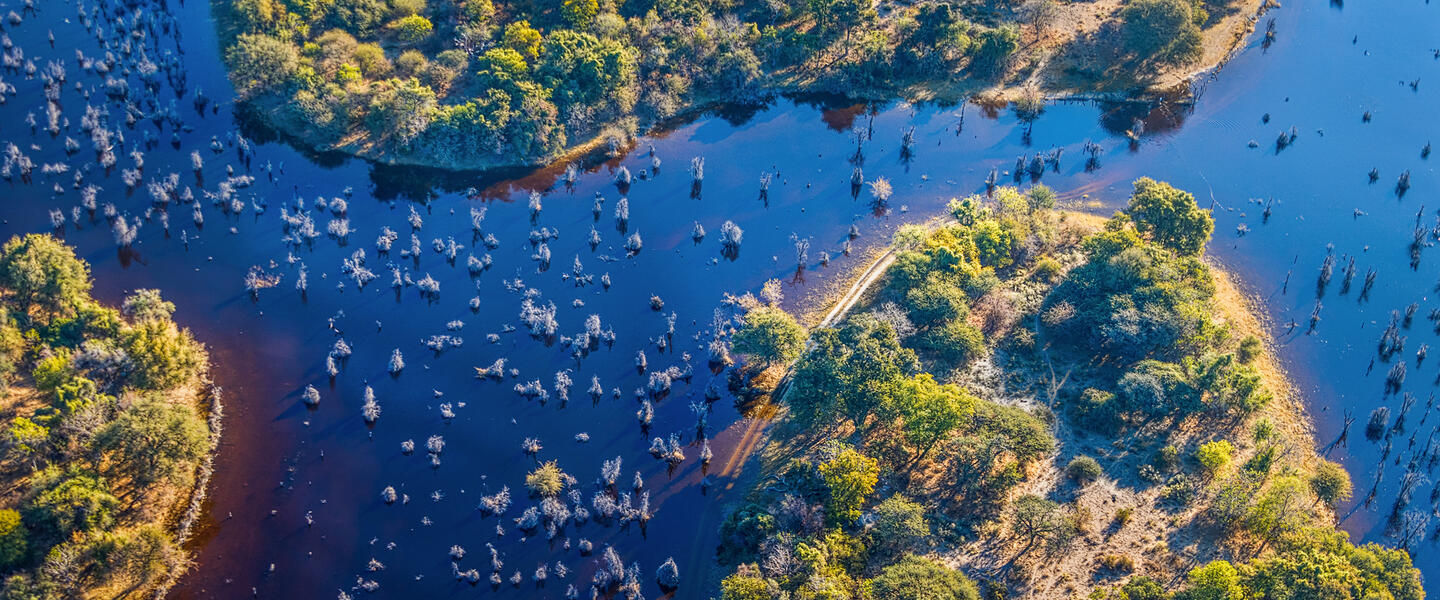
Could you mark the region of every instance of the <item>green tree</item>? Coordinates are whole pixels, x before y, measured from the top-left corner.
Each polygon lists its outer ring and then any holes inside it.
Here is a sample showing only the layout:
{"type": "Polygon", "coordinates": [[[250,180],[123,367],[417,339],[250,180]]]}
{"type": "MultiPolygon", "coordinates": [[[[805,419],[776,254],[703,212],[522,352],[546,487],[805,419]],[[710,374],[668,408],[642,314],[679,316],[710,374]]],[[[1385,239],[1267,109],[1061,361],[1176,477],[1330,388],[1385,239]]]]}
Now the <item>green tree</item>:
{"type": "Polygon", "coordinates": [[[839,328],[824,328],[811,335],[812,348],[794,369],[790,391],[786,394],[794,417],[802,423],[827,426],[839,419],[848,419],[857,429],[868,430],[869,417],[895,394],[902,379],[919,370],[918,361],[913,351],[901,345],[893,327],[869,315],[859,315],[848,320],[839,328]]]}
{"type": "Polygon", "coordinates": [[[874,526],[870,532],[873,546],[892,552],[907,550],[930,534],[929,525],[922,506],[896,493],[874,507],[874,526]]]}
{"type": "Polygon", "coordinates": [[[959,428],[966,419],[972,417],[978,400],[954,384],[940,385],[929,373],[923,373],[902,381],[895,394],[884,408],[887,414],[900,420],[902,433],[907,443],[915,449],[913,460],[917,462],[924,459],[938,444],[959,428]]]}
{"type": "Polygon", "coordinates": [[[505,27],[502,37],[503,45],[520,53],[527,61],[532,62],[538,60],[540,54],[542,39],[541,33],[532,27],[528,20],[519,20],[510,23],[505,27]]]}
{"type": "Polygon", "coordinates": [[[1196,459],[1200,464],[1203,471],[1207,476],[1213,476],[1219,473],[1230,463],[1236,448],[1227,440],[1221,439],[1202,444],[1196,451],[1196,459]]]}
{"type": "Polygon", "coordinates": [[[1138,575],[1133,577],[1120,588],[1118,596],[1115,600],[1168,600],[1171,596],[1167,593],[1159,582],[1145,575],[1138,575]]]}
{"type": "Polygon", "coordinates": [[[163,299],[159,291],[155,289],[138,289],[124,300],[121,313],[133,320],[140,321],[156,320],[161,321],[169,321],[174,313],[175,305],[163,299]]]}
{"type": "Polygon", "coordinates": [[[979,594],[975,584],[962,574],[934,560],[913,555],[907,555],[895,563],[884,568],[879,576],[871,581],[875,600],[979,600],[979,594]]]}
{"type": "Polygon", "coordinates": [[[1012,25],[1003,26],[981,30],[975,37],[975,44],[972,51],[970,68],[981,76],[995,76],[1001,74],[1008,68],[1012,55],[1019,49],[1020,39],[1019,29],[1012,25]]]}
{"type": "Polygon", "coordinates": [[[1036,184],[1029,189],[1026,193],[1027,204],[1031,212],[1035,212],[1054,209],[1056,201],[1056,194],[1050,187],[1043,184],[1036,184]]]}
{"type": "Polygon", "coordinates": [[[36,311],[45,318],[42,322],[49,323],[49,317],[74,315],[82,305],[89,303],[91,284],[88,264],[75,256],[73,250],[52,236],[43,234],[30,234],[10,239],[0,250],[0,290],[6,290],[13,296],[19,312],[26,315],[36,311]]]}
{"type": "Polygon", "coordinates": [[[130,358],[134,367],[129,383],[139,389],[158,390],[169,389],[185,384],[194,382],[207,365],[207,356],[203,346],[192,338],[188,331],[179,330],[172,322],[151,320],[138,323],[122,332],[122,346],[130,358]]]}
{"type": "Polygon", "coordinates": [[[1125,49],[1141,59],[1164,65],[1182,65],[1192,63],[1199,59],[1203,52],[1201,34],[1192,10],[1192,4],[1186,0],[1131,0],[1120,10],[1121,26],[1121,38],[1125,49]]]}
{"type": "Polygon", "coordinates": [[[599,9],[598,0],[563,0],[562,11],[566,20],[574,29],[587,30],[592,26],[599,9]]]}
{"type": "Polygon", "coordinates": [[[0,513],[0,569],[8,570],[22,561],[27,556],[29,533],[21,520],[20,515],[17,511],[10,509],[2,509],[0,513]]]}
{"type": "Polygon", "coordinates": [[[161,482],[180,484],[190,481],[195,466],[209,450],[209,439],[207,427],[194,408],[152,399],[143,399],[137,401],[97,433],[94,442],[95,448],[108,457],[103,471],[116,480],[127,479],[134,490],[142,490],[161,482]]]}
{"type": "Polygon", "coordinates": [[[1352,482],[1348,473],[1341,465],[1327,460],[1321,459],[1308,481],[1310,489],[1316,496],[1318,501],[1324,503],[1333,510],[1341,503],[1347,500],[1351,497],[1353,490],[1352,482]]]}
{"type": "Polygon", "coordinates": [[[1216,560],[1190,571],[1186,577],[1186,586],[1182,596],[1186,600],[1241,600],[1245,598],[1244,591],[1240,584],[1240,573],[1228,561],[1216,560]]]}
{"type": "Polygon", "coordinates": [[[1193,195],[1163,182],[1158,182],[1147,177],[1143,177],[1133,182],[1133,191],[1127,211],[1139,231],[1181,255],[1194,256],[1201,254],[1214,229],[1214,221],[1209,211],[1198,208],[1193,195]]]}
{"type": "Polygon", "coordinates": [[[396,33],[397,38],[402,42],[413,43],[424,40],[433,33],[434,27],[430,20],[423,16],[413,14],[396,20],[390,26],[396,33]]]}
{"type": "Polygon", "coordinates": [[[928,327],[963,318],[969,313],[969,299],[961,289],[936,277],[929,277],[917,287],[905,291],[905,306],[911,319],[919,326],[928,327]]]}
{"type": "Polygon", "coordinates": [[[161,526],[154,524],[146,524],[131,530],[110,534],[104,541],[105,584],[120,587],[127,591],[134,591],[155,585],[166,578],[185,561],[184,553],[161,526]]]}
{"type": "Polygon", "coordinates": [[[230,78],[242,99],[277,91],[294,80],[300,68],[300,57],[297,49],[293,44],[271,36],[256,34],[242,34],[226,52],[226,61],[230,68],[230,78]]]}
{"type": "Polygon", "coordinates": [[[772,597],[765,579],[749,572],[736,572],[726,577],[721,583],[721,600],[771,600],[772,597]]]}
{"type": "Polygon", "coordinates": [[[873,491],[878,479],[879,470],[877,461],[853,449],[847,448],[828,461],[819,465],[819,471],[829,490],[829,500],[826,504],[827,511],[834,520],[845,523],[852,522],[859,518],[865,501],[873,491]]]}
{"type": "Polygon", "coordinates": [[[1267,542],[1273,542],[1281,536],[1297,529],[1306,523],[1306,488],[1298,476],[1284,476],[1277,478],[1261,493],[1245,517],[1245,527],[1253,535],[1267,542]]]}
{"type": "Polygon", "coordinates": [[[332,0],[326,15],[326,21],[332,25],[361,36],[367,36],[375,30],[391,12],[387,0],[332,0]]]}
{"type": "Polygon", "coordinates": [[[1057,503],[1035,495],[1027,495],[1017,498],[1011,510],[1011,530],[1026,543],[1021,553],[1027,553],[1038,543],[1043,542],[1053,549],[1057,549],[1069,543],[1076,533],[1075,522],[1065,514],[1057,503]]]}
{"type": "Polygon", "coordinates": [[[106,484],[96,475],[82,471],[63,471],[57,467],[51,467],[37,476],[32,485],[32,497],[24,504],[25,520],[43,539],[53,543],[69,538],[75,532],[84,533],[109,529],[115,522],[115,516],[119,503],[106,484]]]}
{"type": "Polygon", "coordinates": [[[783,310],[772,307],[759,307],[747,313],[744,317],[744,325],[734,334],[734,346],[736,351],[762,360],[766,369],[776,361],[787,363],[799,357],[804,349],[806,334],[804,328],[783,310]]]}
{"type": "Polygon", "coordinates": [[[5,433],[6,448],[10,456],[33,465],[38,463],[43,457],[49,446],[50,431],[45,427],[36,423],[27,417],[14,417],[5,433]]]}

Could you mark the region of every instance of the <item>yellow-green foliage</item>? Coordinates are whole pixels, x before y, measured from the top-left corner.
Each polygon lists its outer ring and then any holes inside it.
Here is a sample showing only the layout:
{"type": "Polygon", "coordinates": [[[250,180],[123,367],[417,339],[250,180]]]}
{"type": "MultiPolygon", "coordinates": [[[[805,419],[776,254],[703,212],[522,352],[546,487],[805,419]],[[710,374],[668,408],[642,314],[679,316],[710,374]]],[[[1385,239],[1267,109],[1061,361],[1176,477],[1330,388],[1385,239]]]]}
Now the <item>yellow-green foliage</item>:
{"type": "MultiPolygon", "coordinates": [[[[12,384],[25,372],[44,406],[21,410],[4,428],[6,459],[36,469],[25,479],[6,482],[8,488],[20,490],[12,510],[0,510],[0,566],[12,575],[4,582],[5,597],[79,597],[83,591],[103,588],[147,590],[185,560],[172,535],[157,524],[184,495],[210,446],[209,430],[196,408],[207,360],[204,348],[170,319],[175,307],[153,290],[139,290],[123,302],[124,314],[90,299],[89,267],[68,248],[50,236],[35,235],[12,239],[0,251],[0,382],[12,384]],[[72,557],[75,563],[61,570],[45,567],[51,556],[72,557]]],[[[28,472],[15,465],[9,473],[28,472]]]]}
{"type": "Polygon", "coordinates": [[[989,77],[1019,48],[1015,28],[1000,27],[982,35],[981,51],[971,54],[971,28],[960,11],[947,4],[898,9],[882,18],[871,6],[854,2],[799,3],[794,6],[754,0],[722,5],[682,0],[661,5],[577,0],[537,4],[495,3],[490,0],[336,0],[314,1],[236,0],[223,4],[222,21],[237,35],[225,41],[225,57],[241,98],[262,103],[274,125],[295,132],[311,144],[325,147],[357,135],[384,151],[444,166],[532,161],[555,155],[570,142],[670,117],[703,100],[752,97],[801,64],[852,85],[897,87],[897,77],[928,81],[966,68],[989,77]],[[412,48],[431,62],[425,71],[407,70],[438,98],[434,105],[416,107],[409,134],[395,135],[393,120],[372,120],[370,97],[382,90],[391,71],[385,65],[412,48]],[[371,47],[348,60],[335,44],[342,33],[371,47]],[[439,59],[447,51],[478,57],[479,70],[439,59]]]}

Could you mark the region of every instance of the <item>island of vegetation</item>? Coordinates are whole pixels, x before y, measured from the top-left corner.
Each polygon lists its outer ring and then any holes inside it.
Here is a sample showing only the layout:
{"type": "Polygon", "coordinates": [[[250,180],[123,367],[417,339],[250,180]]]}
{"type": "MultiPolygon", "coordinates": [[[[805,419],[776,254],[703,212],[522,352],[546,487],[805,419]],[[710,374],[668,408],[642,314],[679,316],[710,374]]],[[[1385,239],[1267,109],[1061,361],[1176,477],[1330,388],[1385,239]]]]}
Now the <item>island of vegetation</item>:
{"type": "Polygon", "coordinates": [[[865,99],[959,100],[982,93],[1038,104],[1043,95],[1106,92],[1125,95],[1156,88],[1184,86],[1192,74],[1222,61],[1252,25],[1265,0],[1014,0],[1010,1],[740,0],[565,0],[553,2],[476,0],[215,0],[225,57],[236,92],[255,118],[302,145],[390,162],[454,168],[478,168],[550,162],[568,153],[607,144],[615,152],[638,132],[693,109],[721,102],[751,102],[779,92],[834,92],[865,99]]]}
{"type": "Polygon", "coordinates": [[[0,569],[5,599],[116,598],[142,597],[168,585],[189,563],[181,539],[198,506],[218,423],[207,423],[207,417],[219,418],[207,376],[208,359],[204,347],[170,319],[175,306],[151,289],[139,290],[125,300],[120,310],[100,305],[91,296],[90,267],[61,242],[45,234],[11,238],[0,251],[0,417],[4,420],[0,505],[0,569]]]}
{"type": "Polygon", "coordinates": [[[1335,525],[1334,509],[1353,493],[1346,470],[1317,454],[1304,410],[1279,368],[1248,300],[1203,253],[1213,229],[1212,217],[1186,191],[1146,178],[1136,181],[1127,209],[1107,220],[1054,209],[1055,193],[1040,184],[1024,191],[1006,187],[951,203],[953,219],[935,227],[907,226],[896,234],[897,256],[879,288],[839,324],[809,332],[778,308],[755,303],[732,340],[749,365],[740,389],[780,406],[783,415],[758,454],[754,487],[723,523],[718,559],[728,569],[716,591],[723,600],[809,599],[962,600],[989,598],[1128,600],[1423,599],[1420,577],[1405,549],[1353,544],[1335,525]]]}

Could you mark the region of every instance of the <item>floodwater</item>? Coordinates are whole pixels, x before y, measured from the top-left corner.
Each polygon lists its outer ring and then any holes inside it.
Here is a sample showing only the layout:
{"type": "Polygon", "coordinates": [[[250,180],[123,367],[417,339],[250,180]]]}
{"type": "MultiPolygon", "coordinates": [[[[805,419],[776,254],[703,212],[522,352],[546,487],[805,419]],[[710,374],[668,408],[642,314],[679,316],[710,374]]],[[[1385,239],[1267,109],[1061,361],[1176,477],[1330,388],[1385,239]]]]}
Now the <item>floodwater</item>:
{"type": "MultiPolygon", "coordinates": [[[[768,278],[783,280],[787,307],[799,308],[857,262],[840,251],[853,223],[857,251],[885,242],[896,226],[938,214],[948,199],[982,190],[990,169],[1010,170],[1018,156],[1064,148],[1059,168],[1041,178],[1069,200],[1104,213],[1122,205],[1131,179],[1143,175],[1169,180],[1216,208],[1217,230],[1210,252],[1264,300],[1285,360],[1307,398],[1321,447],[1338,437],[1347,413],[1356,417],[1347,444],[1330,452],[1356,479],[1356,505],[1342,525],[1359,539],[1395,544],[1388,521],[1410,459],[1423,451],[1437,422],[1424,419],[1437,359],[1415,364],[1414,351],[1432,340],[1433,250],[1421,249],[1417,268],[1410,268],[1412,230],[1435,225],[1440,200],[1435,158],[1421,159],[1421,147],[1440,136],[1439,7],[1414,0],[1377,6],[1301,3],[1274,11],[1275,42],[1264,44],[1265,21],[1234,60],[1202,86],[1194,107],[1054,103],[1027,132],[1008,111],[968,106],[855,105],[830,99],[778,100],[767,106],[706,115],[644,139],[622,159],[593,165],[566,187],[557,168],[497,175],[451,174],[301,153],[278,141],[259,143],[247,169],[233,145],[209,149],[238,127],[205,2],[170,3],[177,27],[153,32],[154,47],[183,54],[188,87],[179,97],[161,83],[161,106],[173,97],[186,126],[176,150],[148,118],[127,129],[113,103],[112,121],[128,140],[115,169],[101,170],[78,124],[86,103],[74,85],[100,91],[104,78],[79,70],[74,52],[104,53],[77,20],[74,1],[48,3],[4,30],[30,60],[63,60],[70,72],[59,101],[72,126],[55,139],[45,132],[42,81],[7,69],[3,78],[17,90],[0,109],[0,133],[39,164],[65,162],[103,189],[98,199],[145,221],[133,246],[119,251],[103,216],[52,229],[48,209],[79,204],[70,173],[9,182],[0,235],[57,230],[94,267],[98,297],[113,303],[135,288],[158,287],[178,306],[176,318],[210,346],[228,417],[204,526],[195,541],[196,568],[177,586],[174,597],[331,597],[366,580],[379,584],[373,597],[563,597],[569,584],[585,591],[606,544],[639,566],[646,595],[660,596],[653,570],[673,555],[683,576],[677,598],[708,598],[716,529],[744,474],[733,452],[746,430],[727,392],[710,406],[705,431],[716,457],[702,469],[695,412],[712,382],[724,391],[726,374],[707,368],[707,346],[726,294],[756,293],[768,278]],[[574,477],[589,508],[604,459],[624,459],[617,492],[627,492],[638,469],[654,516],[646,525],[590,522],[526,535],[513,520],[536,502],[523,494],[524,474],[549,459],[574,477]],[[1400,413],[1401,394],[1385,394],[1386,362],[1368,365],[1391,312],[1420,303],[1399,360],[1411,359],[1403,390],[1417,399],[1388,457],[1363,435],[1370,409],[1383,404],[1400,413]],[[167,236],[143,186],[128,193],[120,175],[146,128],[161,142],[145,155],[145,181],[176,172],[203,205],[204,227],[194,227],[189,206],[172,206],[167,236]],[[694,374],[654,401],[654,421],[642,431],[636,394],[656,371],[687,365],[694,374]],[[226,178],[226,164],[255,177],[238,215],[224,212],[202,196],[226,178]],[[525,295],[556,304],[556,339],[534,340],[518,318],[525,295]],[[867,179],[889,177],[897,193],[882,210],[851,196],[850,172],[860,161],[867,179]],[[297,247],[283,241],[282,206],[292,212],[301,197],[322,235],[297,247]],[[651,147],[662,167],[629,187],[626,232],[617,228],[615,169],[649,170],[651,147]],[[560,336],[574,337],[593,313],[616,338],[576,358],[560,336]],[[323,234],[332,217],[312,204],[320,197],[347,199],[348,243],[323,234]],[[1339,257],[1314,332],[1307,335],[1319,271],[1328,251],[1339,257]],[[678,434],[687,459],[672,470],[649,454],[650,439],[678,434]],[[378,279],[359,290],[340,266],[360,248],[378,279]],[[439,296],[427,301],[415,286],[389,287],[391,264],[418,282],[427,274],[440,283],[439,296]],[[506,485],[515,501],[501,518],[481,515],[477,503],[506,485]],[[738,257],[720,255],[720,228],[729,219],[745,230],[738,257]],[[332,382],[324,360],[338,336],[355,350],[332,382]],[[281,280],[252,299],[242,280],[255,267],[281,280]],[[368,383],[383,409],[373,428],[361,418],[361,397],[368,383]],[[501,358],[519,375],[481,381],[473,369],[501,358]],[[457,569],[480,571],[479,586],[455,580],[450,552],[454,544],[466,549],[457,569]],[[535,260],[531,233],[552,230],[549,268],[535,260]],[[499,242],[490,249],[472,235],[470,208],[486,208],[483,231],[499,242]],[[458,335],[465,343],[436,354],[422,344],[430,335],[458,335]],[[506,581],[492,592],[487,542],[498,551],[506,581]],[[408,257],[411,208],[421,216],[419,260],[408,257]],[[535,379],[548,388],[548,402],[522,397],[514,386],[535,379]],[[466,247],[452,266],[431,244],[452,238],[466,247]],[[374,240],[386,225],[400,235],[388,256],[377,255],[374,240]],[[706,157],[704,183],[696,194],[686,167],[693,156],[706,157]],[[470,254],[492,257],[490,268],[472,278],[465,261],[470,254]],[[436,467],[426,455],[426,439],[437,434],[446,442],[436,467]],[[1085,169],[1085,141],[1100,143],[1099,169],[1085,169]],[[220,108],[198,113],[191,102],[198,87],[220,108]],[[320,390],[320,406],[308,410],[300,398],[306,384],[320,390]],[[811,241],[803,270],[798,268],[792,237],[811,241]],[[628,233],[640,233],[644,247],[631,258],[622,246],[628,233]],[[567,403],[554,387],[557,371],[574,380],[567,403]],[[1359,271],[1348,294],[1340,289],[1351,254],[1359,271]],[[1294,126],[1296,141],[1277,153],[1274,138],[1294,126]],[[1137,144],[1123,137],[1137,116],[1146,124],[1137,144]],[[533,436],[544,445],[536,458],[521,452],[522,441],[533,436]],[[405,357],[398,377],[386,372],[394,348],[405,357]],[[543,208],[533,220],[526,197],[540,191],[543,208]],[[901,153],[902,131],[915,127],[913,151],[901,153]],[[384,503],[386,485],[408,496],[408,502],[384,503]],[[1411,189],[1398,198],[1395,179],[1407,169],[1411,189]],[[69,134],[83,143],[69,158],[60,143],[69,134]],[[586,392],[594,375],[605,391],[596,403],[586,392]],[[206,159],[198,178],[190,168],[191,149],[206,159]],[[1383,473],[1371,505],[1362,505],[1377,473],[1383,473]],[[550,571],[543,587],[531,580],[541,563],[550,571]],[[1368,269],[1377,273],[1366,299],[1360,293],[1368,269]],[[31,111],[42,123],[38,134],[22,122],[31,111]],[[765,172],[774,176],[766,199],[758,191],[765,172]],[[309,293],[294,289],[302,263],[309,293]],[[708,232],[698,244],[690,234],[696,221],[708,232]],[[855,131],[869,132],[857,160],[855,131]],[[596,547],[588,557],[577,550],[583,537],[596,547]],[[635,365],[638,350],[648,357],[644,374],[635,365]]],[[[1427,579],[1440,575],[1431,522],[1413,552],[1427,579]]],[[[1429,515],[1432,482],[1415,485],[1412,506],[1429,515]]]]}

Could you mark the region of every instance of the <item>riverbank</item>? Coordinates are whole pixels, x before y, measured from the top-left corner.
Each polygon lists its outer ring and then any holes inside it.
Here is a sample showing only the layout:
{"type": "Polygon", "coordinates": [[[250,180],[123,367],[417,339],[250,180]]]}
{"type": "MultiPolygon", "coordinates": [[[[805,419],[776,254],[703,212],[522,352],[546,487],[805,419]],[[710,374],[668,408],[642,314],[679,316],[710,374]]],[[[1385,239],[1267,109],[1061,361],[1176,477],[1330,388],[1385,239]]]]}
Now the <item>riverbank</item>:
{"type": "MultiPolygon", "coordinates": [[[[1123,0],[1065,4],[1041,0],[1023,6],[951,15],[881,5],[875,18],[840,36],[806,17],[793,15],[764,34],[736,40],[756,63],[734,74],[742,65],[694,65],[722,84],[706,85],[688,79],[656,88],[644,71],[684,70],[677,66],[646,65],[647,57],[630,57],[635,70],[601,74],[610,84],[630,86],[600,92],[603,106],[550,106],[547,98],[503,110],[475,96],[485,88],[517,103],[514,94],[532,94],[492,81],[499,49],[518,46],[512,37],[487,53],[438,60],[450,46],[396,41],[366,30],[351,37],[334,28],[289,59],[281,48],[252,44],[235,53],[243,31],[271,34],[295,26],[282,19],[267,27],[253,14],[238,15],[231,2],[212,0],[221,46],[229,52],[232,76],[249,112],[276,134],[310,151],[341,153],[388,165],[412,165],[464,171],[525,167],[610,157],[645,136],[728,105],[767,102],[779,95],[838,94],[857,102],[905,101],[955,103],[973,100],[990,105],[1048,100],[1175,101],[1189,95],[1191,82],[1220,67],[1240,45],[1273,0],[1237,0],[1212,6],[1195,33],[1195,49],[1182,61],[1151,60],[1120,44],[1123,0]],[[931,39],[936,47],[911,57],[925,36],[954,37],[958,50],[931,39]],[[485,66],[480,77],[466,74],[471,60],[485,66]],[[346,53],[365,56],[359,70],[346,53]]],[[[528,63],[516,54],[524,69],[497,80],[523,79],[526,69],[546,69],[541,34],[521,21],[537,40],[528,63]]],[[[629,43],[622,34],[601,32],[597,43],[629,43]]],[[[620,15],[604,15],[610,28],[626,23],[620,15]]],[[[467,36],[477,26],[444,24],[467,36]]],[[[550,23],[549,33],[569,33],[562,23],[550,23]]],[[[566,96],[595,94],[567,89],[566,96]]],[[[704,30],[710,36],[735,34],[704,30]]]]}
{"type": "Polygon", "coordinates": [[[6,420],[4,453],[0,465],[5,491],[0,498],[0,568],[9,574],[3,585],[6,596],[88,598],[161,597],[191,564],[185,545],[195,522],[201,517],[222,418],[220,397],[209,381],[209,357],[204,347],[171,319],[175,307],[152,289],[132,292],[119,309],[102,306],[91,297],[90,267],[67,246],[46,234],[12,238],[0,253],[0,378],[0,416],[6,420]]]}

